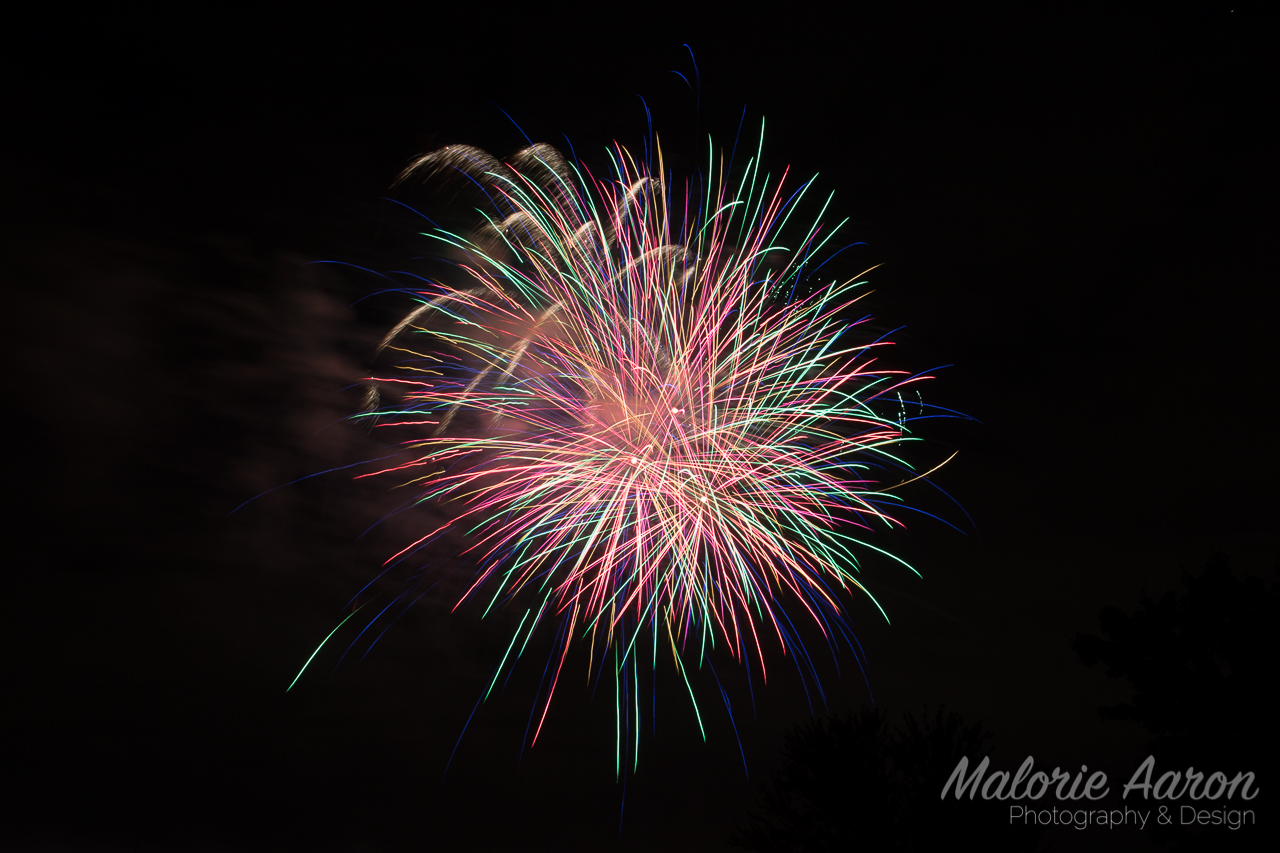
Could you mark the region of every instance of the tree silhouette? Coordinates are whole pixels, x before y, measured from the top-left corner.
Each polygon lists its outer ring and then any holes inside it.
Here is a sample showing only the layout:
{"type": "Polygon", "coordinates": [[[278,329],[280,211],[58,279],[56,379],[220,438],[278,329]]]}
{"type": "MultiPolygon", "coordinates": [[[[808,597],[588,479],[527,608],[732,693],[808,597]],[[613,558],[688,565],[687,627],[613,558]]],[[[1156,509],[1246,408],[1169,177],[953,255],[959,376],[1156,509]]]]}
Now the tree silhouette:
{"type": "MultiPolygon", "coordinates": [[[[1131,701],[1099,709],[1103,718],[1136,721],[1151,735],[1149,750],[1163,770],[1183,771],[1191,765],[1202,771],[1255,772],[1261,797],[1249,804],[1258,808],[1259,826],[1232,838],[1232,850],[1245,843],[1272,851],[1277,835],[1270,809],[1264,807],[1276,782],[1276,738],[1271,689],[1275,671],[1274,654],[1280,639],[1280,583],[1234,575],[1224,555],[1215,555],[1197,575],[1184,575],[1185,594],[1165,593],[1159,600],[1144,596],[1138,610],[1129,615],[1109,605],[1100,616],[1103,637],[1081,634],[1075,640],[1074,649],[1086,665],[1106,664],[1108,675],[1128,680],[1135,691],[1131,701]]],[[[1178,850],[1219,849],[1222,833],[1194,832],[1175,826],[1178,850]]]]}
{"type": "Polygon", "coordinates": [[[959,714],[939,709],[932,717],[926,712],[920,720],[907,713],[899,726],[891,727],[884,711],[867,709],[844,716],[817,720],[795,727],[788,736],[782,765],[752,811],[747,829],[734,836],[734,845],[761,853],[816,853],[862,849],[914,851],[945,849],[966,838],[981,839],[985,850],[1034,850],[1038,832],[1018,827],[1011,830],[1001,816],[999,803],[940,797],[941,789],[963,754],[973,762],[987,754],[991,735],[978,724],[967,724],[959,714]]]}

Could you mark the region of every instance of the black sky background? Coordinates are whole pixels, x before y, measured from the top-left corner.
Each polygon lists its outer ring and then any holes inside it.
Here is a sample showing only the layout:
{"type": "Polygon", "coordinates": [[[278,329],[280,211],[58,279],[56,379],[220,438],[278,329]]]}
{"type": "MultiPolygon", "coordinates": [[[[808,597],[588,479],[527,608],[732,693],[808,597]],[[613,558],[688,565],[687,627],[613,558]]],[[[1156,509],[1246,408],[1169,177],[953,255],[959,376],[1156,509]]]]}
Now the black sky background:
{"type": "MultiPolygon", "coordinates": [[[[610,700],[583,683],[560,688],[543,741],[520,754],[540,662],[535,649],[501,697],[481,707],[442,782],[446,761],[509,635],[512,614],[449,613],[451,581],[409,613],[364,660],[325,658],[288,695],[283,689],[380,563],[429,522],[429,511],[400,515],[362,537],[402,496],[338,472],[245,501],[298,477],[379,455],[379,441],[344,423],[375,342],[406,305],[372,278],[316,259],[394,270],[427,251],[386,187],[413,154],[459,142],[506,156],[531,140],[566,145],[597,165],[611,140],[642,147],[648,107],[671,166],[687,173],[702,160],[706,134],[730,147],[745,107],[744,141],[765,119],[764,163],[836,193],[829,220],[850,216],[849,276],[875,264],[869,309],[899,340],[894,360],[916,370],[951,364],[923,389],[926,399],[977,419],[934,422],[926,455],[960,454],[935,477],[972,518],[919,490],[912,497],[966,532],[921,518],[895,546],[924,576],[869,559],[865,574],[894,623],[858,599],[849,604],[877,705],[900,712],[947,705],[994,731],[996,764],[1090,765],[1127,779],[1146,742],[1137,725],[1099,720],[1097,709],[1128,697],[1126,685],[1080,663],[1070,644],[1110,603],[1129,611],[1220,551],[1241,573],[1272,577],[1280,552],[1276,523],[1274,29],[1255,7],[1209,4],[1170,11],[893,11],[775,7],[766,14],[636,8],[606,12],[312,4],[238,12],[222,5],[52,11],[10,40],[3,190],[11,604],[7,653],[5,846],[25,850],[727,850],[794,723],[867,705],[868,687],[847,654],[814,707],[784,661],[752,704],[740,674],[723,666],[743,751],[704,678],[705,745],[679,683],[659,681],[657,736],[647,736],[620,826],[610,700]]],[[[1143,849],[1149,836],[1098,834],[1055,834],[1053,844],[1143,849]]],[[[1263,775],[1260,819],[1278,820],[1263,775]]]]}

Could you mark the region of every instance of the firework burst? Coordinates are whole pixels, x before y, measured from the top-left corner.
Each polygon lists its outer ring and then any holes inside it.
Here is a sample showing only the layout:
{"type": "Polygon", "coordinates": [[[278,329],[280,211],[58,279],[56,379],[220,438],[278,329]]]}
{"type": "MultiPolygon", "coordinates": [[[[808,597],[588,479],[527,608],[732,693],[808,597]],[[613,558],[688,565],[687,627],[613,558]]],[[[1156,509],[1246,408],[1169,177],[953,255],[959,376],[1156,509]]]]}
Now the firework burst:
{"type": "Polygon", "coordinates": [[[554,624],[559,641],[536,705],[532,742],[538,738],[571,645],[585,642],[593,665],[612,671],[618,695],[619,762],[640,733],[637,666],[667,653],[684,680],[714,644],[767,677],[766,648],[775,643],[786,653],[802,652],[793,616],[808,619],[827,637],[848,636],[841,601],[853,589],[869,595],[858,578],[859,555],[874,527],[895,528],[898,498],[887,490],[913,474],[897,450],[909,437],[902,395],[924,377],[882,368],[876,352],[888,342],[870,335],[851,312],[861,281],[822,280],[814,268],[836,231],[816,223],[787,240],[781,235],[813,181],[791,191],[760,172],[758,153],[735,180],[715,156],[697,184],[674,185],[656,145],[644,161],[615,146],[607,176],[599,177],[547,145],[535,145],[502,163],[478,149],[455,145],[423,156],[410,165],[399,181],[462,173],[481,187],[491,203],[483,229],[469,237],[437,229],[427,234],[457,258],[458,279],[415,289],[419,305],[388,333],[380,348],[403,355],[397,375],[372,380],[364,419],[414,429],[412,460],[365,476],[397,475],[421,487],[421,499],[453,506],[448,525],[427,532],[388,562],[418,554],[450,527],[465,533],[478,573],[458,604],[480,596],[488,607],[516,600],[525,611],[489,690],[543,625],[554,624]],[[378,388],[400,390],[399,402],[384,406],[378,388]]]}

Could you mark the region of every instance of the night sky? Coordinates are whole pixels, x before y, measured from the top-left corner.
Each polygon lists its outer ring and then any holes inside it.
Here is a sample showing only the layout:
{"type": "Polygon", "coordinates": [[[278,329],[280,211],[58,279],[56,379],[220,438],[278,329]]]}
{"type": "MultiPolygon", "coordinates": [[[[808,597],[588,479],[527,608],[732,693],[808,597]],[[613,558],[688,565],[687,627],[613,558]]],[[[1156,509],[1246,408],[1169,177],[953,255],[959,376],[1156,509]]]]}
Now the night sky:
{"type": "MultiPolygon", "coordinates": [[[[7,56],[3,187],[9,606],[5,652],[5,798],[0,841],[8,850],[730,850],[795,724],[870,706],[917,714],[944,706],[991,731],[994,764],[1104,768],[1115,792],[1149,750],[1145,729],[1097,713],[1132,696],[1130,683],[1084,664],[1072,646],[1109,605],[1130,613],[1223,553],[1238,576],[1273,582],[1280,553],[1277,447],[1275,30],[1255,7],[1208,4],[1164,12],[875,12],[854,4],[826,14],[783,3],[760,15],[635,7],[571,15],[531,3],[515,14],[477,3],[352,10],[356,4],[232,11],[220,6],[46,12],[7,56]],[[913,515],[908,534],[883,540],[922,573],[868,558],[863,575],[893,624],[864,599],[849,599],[849,617],[868,659],[865,681],[850,654],[822,663],[825,704],[781,657],[768,686],[747,684],[726,658],[717,669],[735,706],[736,732],[704,677],[705,744],[681,684],[662,671],[655,720],[625,791],[614,775],[612,698],[577,676],[559,689],[542,740],[521,749],[547,646],[532,649],[502,694],[479,708],[445,775],[457,739],[511,634],[514,612],[449,611],[466,564],[403,618],[364,659],[328,647],[291,693],[284,689],[380,564],[438,515],[430,507],[393,516],[405,495],[345,471],[275,487],[385,453],[381,438],[347,423],[378,339],[409,305],[374,276],[321,260],[392,271],[431,251],[395,197],[467,215],[473,202],[387,188],[413,155],[450,143],[474,144],[500,157],[545,140],[600,168],[609,142],[643,148],[648,109],[671,168],[688,175],[702,162],[708,133],[724,149],[765,122],[764,168],[835,194],[828,220],[847,218],[846,278],[876,264],[866,302],[878,328],[898,329],[892,361],[913,371],[943,367],[921,390],[926,400],[970,416],[922,425],[921,462],[959,455],[933,478],[963,509],[924,486],[907,497],[957,527],[913,515]]],[[[1236,708],[1210,697],[1199,738],[1210,766],[1218,727],[1274,744],[1273,715],[1247,693],[1236,708]]],[[[1046,834],[1056,849],[1156,849],[1151,832],[1094,829],[1046,834]]],[[[1275,777],[1263,764],[1211,768],[1259,773],[1258,821],[1280,822],[1275,777]]],[[[1274,628],[1254,655],[1254,682],[1273,678],[1274,628]]]]}

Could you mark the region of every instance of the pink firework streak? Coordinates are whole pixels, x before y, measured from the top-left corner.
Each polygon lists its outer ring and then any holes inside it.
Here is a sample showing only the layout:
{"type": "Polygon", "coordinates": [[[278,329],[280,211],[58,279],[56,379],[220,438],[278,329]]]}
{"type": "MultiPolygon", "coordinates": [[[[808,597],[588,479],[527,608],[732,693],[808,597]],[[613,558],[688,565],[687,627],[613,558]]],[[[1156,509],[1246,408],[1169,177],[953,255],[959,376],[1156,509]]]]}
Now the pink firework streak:
{"type": "Polygon", "coordinates": [[[849,638],[841,601],[859,582],[858,556],[873,528],[902,526],[892,513],[902,505],[877,478],[918,479],[896,451],[909,439],[904,391],[927,377],[884,369],[875,354],[888,341],[871,339],[851,312],[861,281],[821,280],[811,267],[833,235],[817,222],[788,241],[780,236],[813,181],[787,193],[759,171],[759,152],[733,184],[723,162],[706,170],[708,191],[673,186],[655,145],[656,164],[639,162],[620,146],[611,151],[611,173],[600,179],[547,145],[535,145],[502,163],[478,149],[455,145],[417,158],[399,180],[462,172],[484,189],[494,208],[484,228],[470,238],[437,229],[427,234],[460,257],[461,283],[438,283],[414,292],[420,304],[387,335],[381,346],[406,353],[400,376],[372,379],[365,418],[417,430],[411,462],[363,476],[406,475],[423,490],[421,499],[459,507],[446,526],[427,532],[387,562],[413,556],[451,527],[466,533],[479,572],[458,604],[483,594],[489,605],[518,600],[526,611],[484,696],[516,661],[538,627],[551,621],[561,641],[549,667],[550,686],[539,694],[531,744],[537,741],[572,643],[589,642],[591,667],[612,668],[617,695],[619,768],[640,732],[639,662],[668,650],[688,689],[690,657],[718,644],[767,678],[765,647],[774,644],[806,661],[791,614],[811,619],[824,635],[849,638]],[[398,405],[380,408],[378,386],[390,383],[404,394],[398,405]]]}

